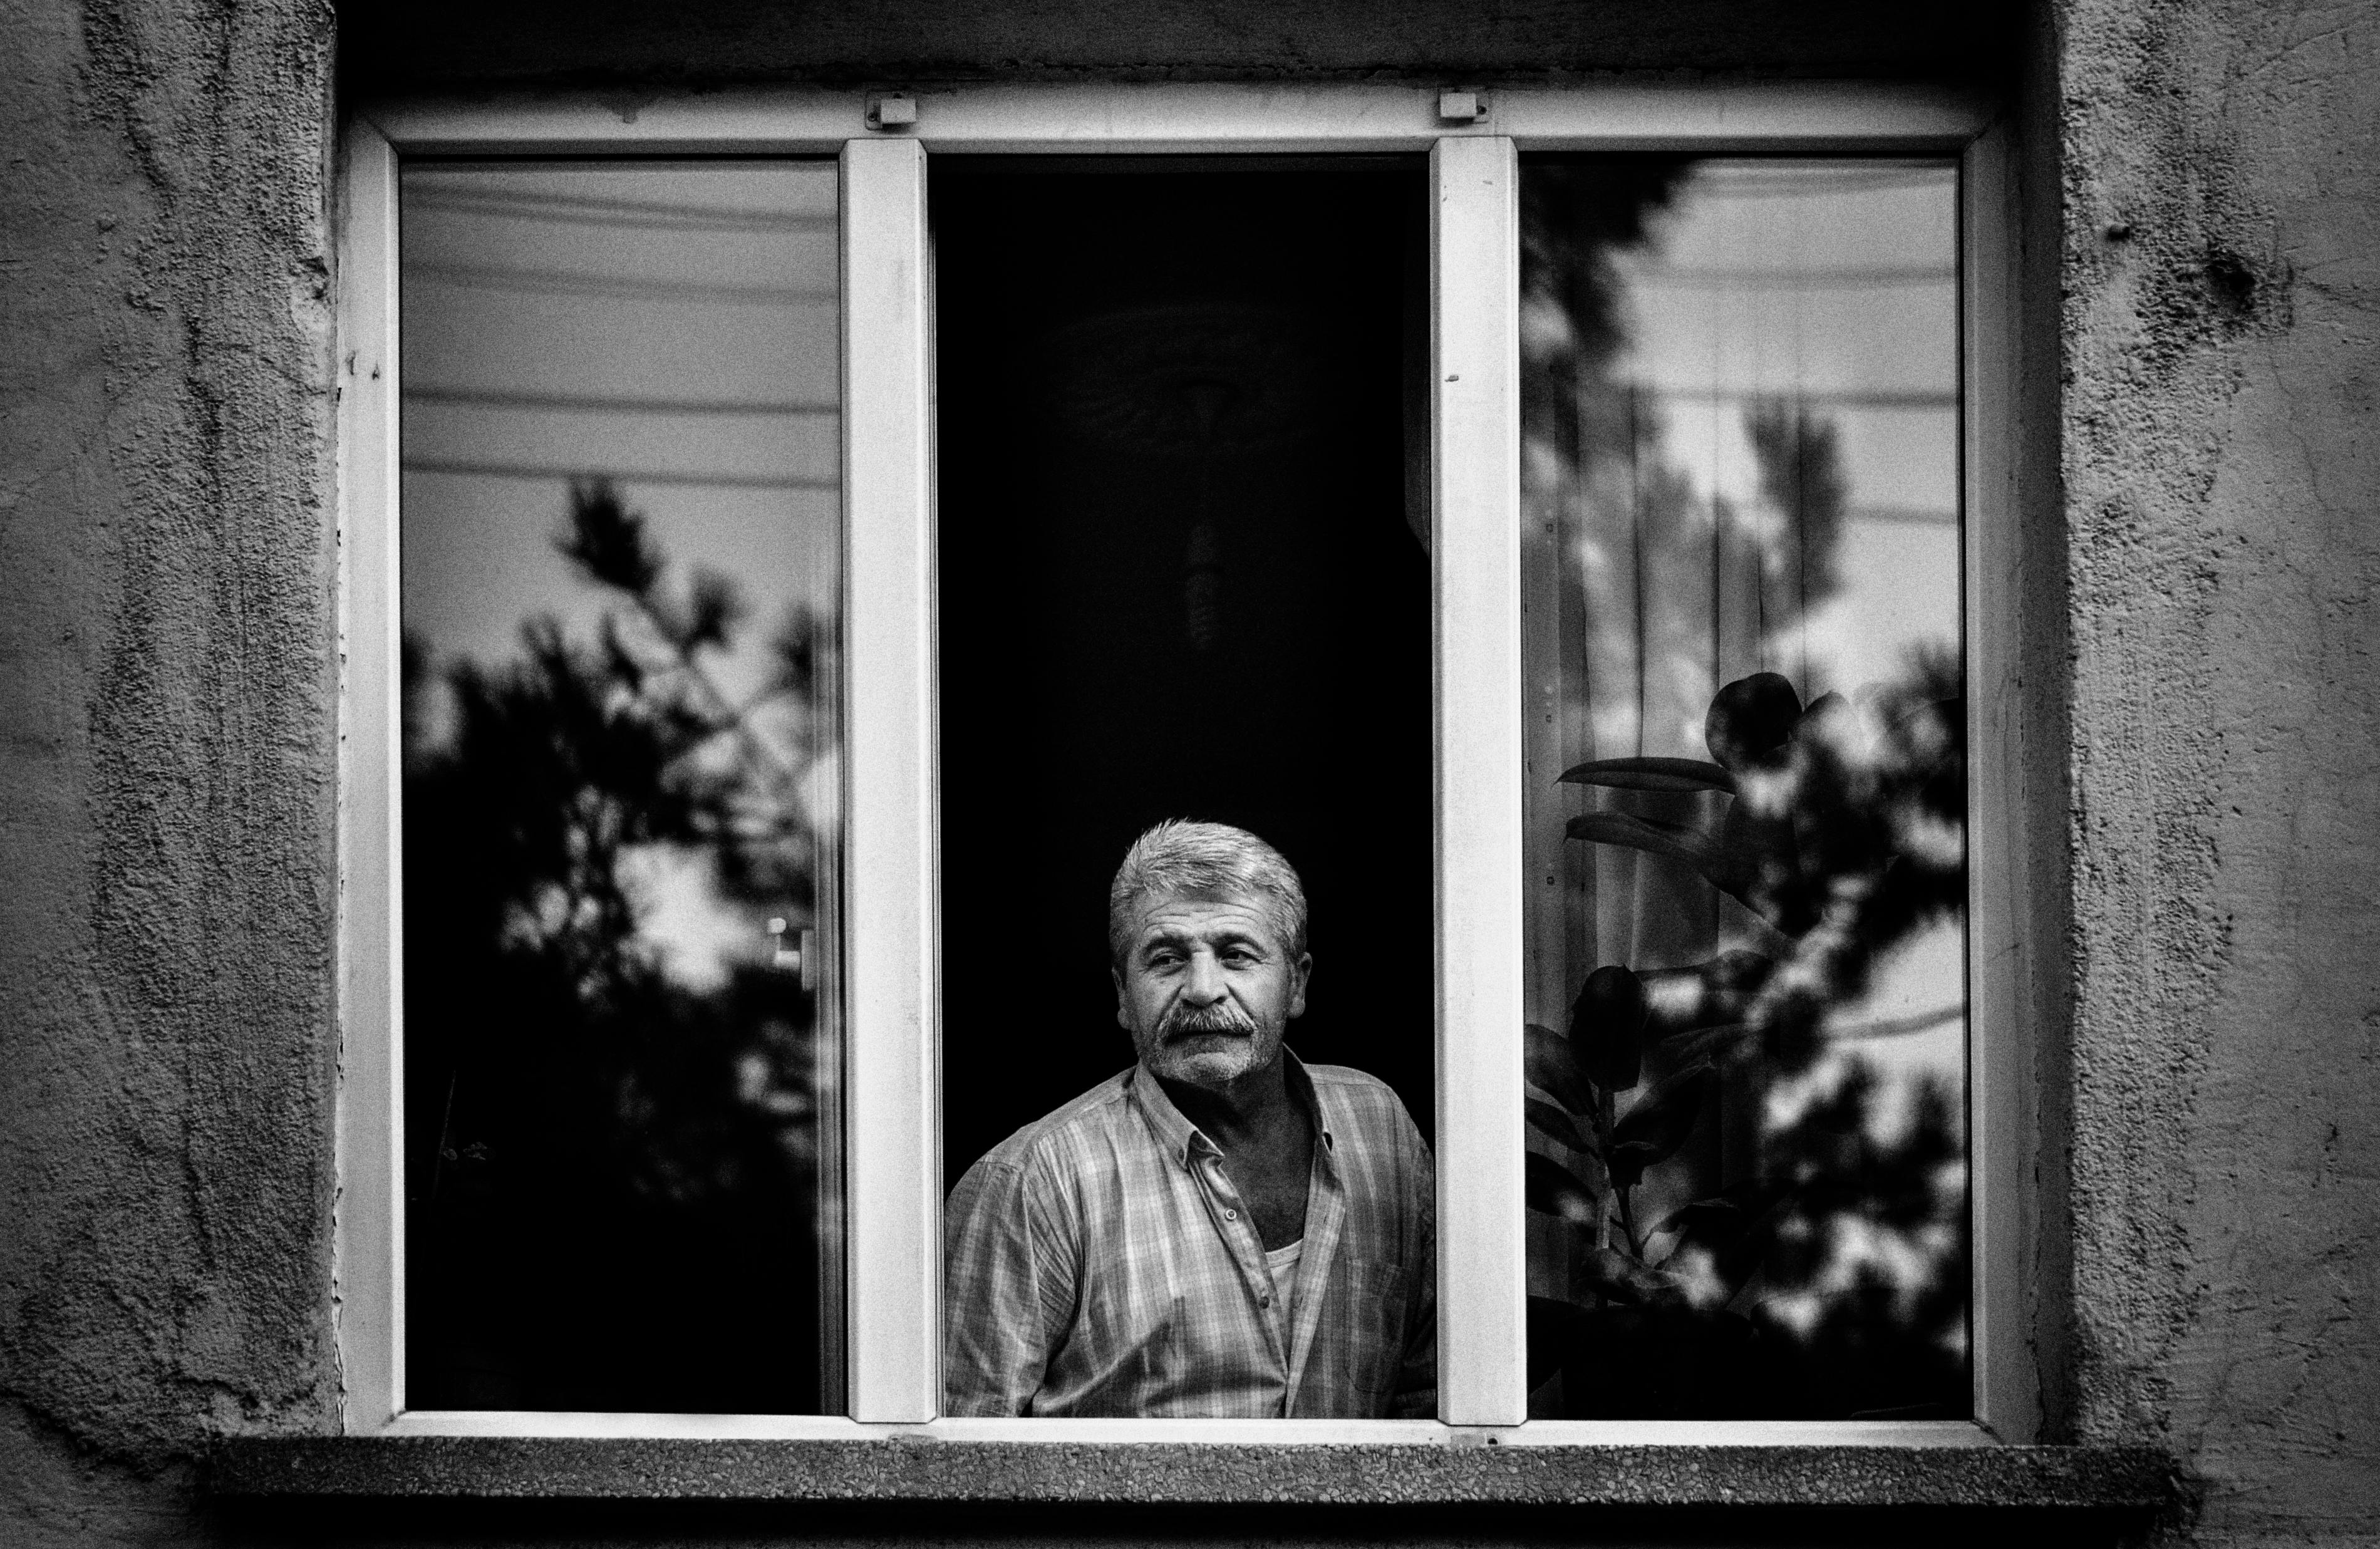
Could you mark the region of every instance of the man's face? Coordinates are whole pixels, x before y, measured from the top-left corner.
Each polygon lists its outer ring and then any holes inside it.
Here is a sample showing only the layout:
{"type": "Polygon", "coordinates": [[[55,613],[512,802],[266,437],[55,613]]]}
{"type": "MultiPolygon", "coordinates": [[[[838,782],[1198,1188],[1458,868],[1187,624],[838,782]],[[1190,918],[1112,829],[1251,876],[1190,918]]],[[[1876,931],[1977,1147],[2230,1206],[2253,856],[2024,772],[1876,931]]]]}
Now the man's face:
{"type": "Polygon", "coordinates": [[[1311,956],[1290,958],[1259,899],[1237,894],[1217,897],[1172,896],[1139,900],[1123,970],[1117,977],[1119,1024],[1131,1033],[1141,1061],[1160,1078],[1219,1090],[1277,1061],[1288,1021],[1303,1013],[1311,956]]]}

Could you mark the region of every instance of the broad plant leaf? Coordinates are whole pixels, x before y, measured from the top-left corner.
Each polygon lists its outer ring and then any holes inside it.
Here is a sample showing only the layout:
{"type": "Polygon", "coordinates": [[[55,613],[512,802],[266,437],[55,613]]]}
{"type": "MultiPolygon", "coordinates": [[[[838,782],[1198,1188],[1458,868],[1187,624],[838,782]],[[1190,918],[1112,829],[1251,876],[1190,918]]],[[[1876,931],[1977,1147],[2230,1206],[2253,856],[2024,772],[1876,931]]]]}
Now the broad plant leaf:
{"type": "Polygon", "coordinates": [[[1573,816],[1566,825],[1567,837],[1638,848],[1700,865],[1718,859],[1719,844],[1716,836],[1702,825],[1670,822],[1616,811],[1596,811],[1573,816]]]}
{"type": "Polygon", "coordinates": [[[1586,1186],[1558,1164],[1534,1152],[1524,1157],[1524,1193],[1526,1208],[1576,1222],[1592,1223],[1600,1217],[1599,1202],[1586,1186]]]}
{"type": "Polygon", "coordinates": [[[1524,1074],[1526,1080],[1553,1097],[1572,1114],[1591,1113],[1596,1105],[1593,1092],[1568,1043],[1557,1032],[1536,1024],[1527,1024],[1524,1033],[1524,1074]]]}
{"type": "Polygon", "coordinates": [[[1716,1250],[1739,1238],[1753,1220],[1742,1201],[1722,1197],[1714,1197],[1693,1201],[1670,1213],[1653,1227],[1649,1236],[1675,1232],[1680,1247],[1689,1243],[1716,1250]]]}
{"type": "Polygon", "coordinates": [[[1610,1185],[1592,1125],[1553,1104],[1534,1097],[1524,1099],[1528,1124],[1540,1134],[1549,1137],[1573,1153],[1571,1159],[1558,1165],[1599,1204],[1609,1198],[1610,1185]]]}
{"type": "Polygon", "coordinates": [[[1607,965],[1591,972],[1573,1004],[1568,1031],[1572,1051],[1589,1079],[1604,1092],[1616,1092],[1632,1090],[1638,1083],[1648,1008],[1645,985],[1636,974],[1623,966],[1607,965]]]}
{"type": "Polygon", "coordinates": [[[1614,1185],[1624,1189],[1640,1182],[1644,1168],[1671,1157],[1690,1137],[1716,1068],[1708,1064],[1697,1064],[1673,1074],[1651,1089],[1615,1126],[1607,1159],[1614,1185]]]}
{"type": "Polygon", "coordinates": [[[1721,891],[1750,906],[1748,888],[1758,874],[1758,857],[1740,844],[1730,844],[1730,825],[1724,823],[1718,835],[1701,826],[1663,822],[1619,812],[1600,811],[1576,815],[1566,825],[1567,837],[1634,848],[1684,861],[1721,891]]]}
{"type": "Polygon", "coordinates": [[[1528,1122],[1542,1133],[1572,1150],[1593,1155],[1598,1151],[1596,1145],[1582,1130],[1571,1114],[1554,1104],[1536,1098],[1526,1098],[1524,1104],[1528,1122]]]}
{"type": "Polygon", "coordinates": [[[1767,1238],[1764,1229],[1800,1192],[1789,1183],[1743,1181],[1725,1188],[1719,1194],[1678,1208],[1653,1228],[1653,1235],[1673,1230],[1678,1234],[1670,1256],[1691,1245],[1710,1253],[1712,1272],[1733,1291],[1739,1289],[1760,1266],[1767,1238]]]}
{"type": "Polygon", "coordinates": [[[1782,762],[1804,708],[1790,679],[1772,672],[1760,672],[1728,683],[1715,695],[1706,717],[1706,743],[1716,762],[1731,771],[1775,767],[1782,762]]]}
{"type": "Polygon", "coordinates": [[[1706,761],[1661,757],[1640,757],[1590,761],[1572,767],[1559,776],[1557,781],[1621,789],[1670,792],[1687,792],[1709,789],[1732,792],[1737,788],[1734,776],[1724,767],[1706,761]]]}

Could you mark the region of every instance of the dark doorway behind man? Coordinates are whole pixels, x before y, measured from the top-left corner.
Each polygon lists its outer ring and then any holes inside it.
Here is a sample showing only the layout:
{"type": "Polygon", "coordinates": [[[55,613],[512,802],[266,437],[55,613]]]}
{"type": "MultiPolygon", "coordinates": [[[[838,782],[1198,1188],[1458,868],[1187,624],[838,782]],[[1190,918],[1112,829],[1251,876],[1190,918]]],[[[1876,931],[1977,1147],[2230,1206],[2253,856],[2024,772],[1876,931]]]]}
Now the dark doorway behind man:
{"type": "Polygon", "coordinates": [[[1312,908],[1313,990],[1289,1043],[1305,1060],[1355,1066],[1391,1082],[1427,1135],[1434,1118],[1429,623],[1426,483],[1425,185],[1415,158],[943,158],[931,185],[938,296],[940,652],[945,1174],[953,1181],[988,1147],[1131,1062],[1106,970],[1106,888],[1128,843],[1153,820],[1187,815],[1242,825],[1275,844],[1302,872],[1312,908]]]}

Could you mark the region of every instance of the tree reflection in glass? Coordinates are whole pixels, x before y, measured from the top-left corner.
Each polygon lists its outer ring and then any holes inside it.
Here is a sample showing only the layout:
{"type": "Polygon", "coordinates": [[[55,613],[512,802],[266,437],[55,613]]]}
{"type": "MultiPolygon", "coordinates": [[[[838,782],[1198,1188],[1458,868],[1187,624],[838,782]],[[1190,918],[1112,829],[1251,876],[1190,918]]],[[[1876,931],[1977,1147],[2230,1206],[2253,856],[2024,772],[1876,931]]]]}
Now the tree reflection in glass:
{"type": "Polygon", "coordinates": [[[408,170],[405,193],[404,797],[408,1407],[808,1413],[835,1403],[839,1199],[832,1002],[837,530],[834,174],[830,165],[731,163],[431,165],[408,170]]]}
{"type": "Polygon", "coordinates": [[[1956,1417],[1968,1413],[1964,1099],[1964,787],[1960,611],[1954,172],[1933,163],[1705,161],[1634,156],[1530,159],[1524,166],[1524,394],[1530,912],[1528,1073],[1532,1412],[1585,1418],[1956,1417]]]}

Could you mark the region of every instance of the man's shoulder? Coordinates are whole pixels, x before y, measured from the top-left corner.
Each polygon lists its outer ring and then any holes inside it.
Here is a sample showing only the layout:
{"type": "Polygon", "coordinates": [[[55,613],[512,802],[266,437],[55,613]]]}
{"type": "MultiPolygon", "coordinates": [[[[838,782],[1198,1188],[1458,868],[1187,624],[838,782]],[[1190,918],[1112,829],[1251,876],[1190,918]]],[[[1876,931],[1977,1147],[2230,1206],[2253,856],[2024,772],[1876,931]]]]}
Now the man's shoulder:
{"type": "Polygon", "coordinates": [[[1395,1089],[1373,1074],[1353,1067],[1307,1063],[1303,1067],[1314,1089],[1318,1104],[1365,1125],[1384,1127],[1399,1133],[1412,1132],[1417,1137],[1411,1116],[1395,1089]]]}
{"type": "Polygon", "coordinates": [[[1357,1091],[1386,1096],[1396,1101],[1395,1090],[1382,1079],[1366,1071],[1354,1067],[1309,1062],[1301,1062],[1305,1071],[1318,1090],[1327,1087],[1357,1091]]]}
{"type": "Polygon", "coordinates": [[[1017,1129],[972,1165],[960,1186],[1027,1171],[1037,1160],[1054,1158],[1116,1123],[1125,1111],[1130,1068],[1106,1079],[1038,1119],[1017,1129]]]}
{"type": "Polygon", "coordinates": [[[1319,1099],[1326,1093],[1337,1100],[1365,1108],[1380,1108],[1402,1115],[1405,1111],[1401,1097],[1389,1083],[1366,1071],[1353,1067],[1306,1062],[1303,1067],[1319,1099]]]}

